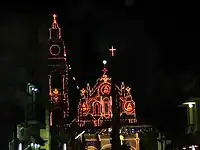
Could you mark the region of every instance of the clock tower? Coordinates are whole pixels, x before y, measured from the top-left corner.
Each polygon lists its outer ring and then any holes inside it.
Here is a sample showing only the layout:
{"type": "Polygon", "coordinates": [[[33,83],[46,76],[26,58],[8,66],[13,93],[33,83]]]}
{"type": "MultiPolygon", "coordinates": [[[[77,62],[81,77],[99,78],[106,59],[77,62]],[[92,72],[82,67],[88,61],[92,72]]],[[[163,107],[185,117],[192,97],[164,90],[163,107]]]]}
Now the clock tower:
{"type": "Polygon", "coordinates": [[[69,112],[68,88],[68,67],[66,55],[66,51],[63,39],[62,40],[61,29],[58,24],[57,21],[57,17],[54,13],[53,17],[53,21],[52,26],[49,30],[48,51],[48,72],[49,94],[49,101],[50,105],[49,114],[49,121],[51,136],[51,149],[56,149],[59,145],[58,141],[60,137],[60,134],[63,132],[65,123],[66,123],[69,112]]]}

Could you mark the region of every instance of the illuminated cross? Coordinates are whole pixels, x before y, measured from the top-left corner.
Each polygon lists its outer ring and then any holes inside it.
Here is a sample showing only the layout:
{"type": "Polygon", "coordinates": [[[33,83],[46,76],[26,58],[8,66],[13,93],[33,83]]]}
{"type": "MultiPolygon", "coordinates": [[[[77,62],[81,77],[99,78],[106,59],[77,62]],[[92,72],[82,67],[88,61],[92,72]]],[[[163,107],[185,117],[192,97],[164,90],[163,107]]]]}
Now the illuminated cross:
{"type": "Polygon", "coordinates": [[[111,51],[111,56],[114,56],[116,49],[113,48],[113,45],[111,49],[108,50],[111,51]]]}
{"type": "Polygon", "coordinates": [[[54,23],[56,23],[56,20],[57,16],[58,15],[54,14],[53,13],[54,23]]]}
{"type": "Polygon", "coordinates": [[[108,70],[105,68],[101,71],[103,71],[104,75],[106,74],[108,70]]]}

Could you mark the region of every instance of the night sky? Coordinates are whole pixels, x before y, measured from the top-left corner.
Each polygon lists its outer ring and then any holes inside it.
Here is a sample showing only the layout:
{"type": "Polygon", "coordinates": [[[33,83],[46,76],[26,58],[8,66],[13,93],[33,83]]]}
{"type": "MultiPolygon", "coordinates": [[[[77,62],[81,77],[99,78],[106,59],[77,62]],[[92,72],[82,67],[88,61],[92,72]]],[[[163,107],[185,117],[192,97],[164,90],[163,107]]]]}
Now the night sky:
{"type": "MultiPolygon", "coordinates": [[[[174,131],[182,124],[184,115],[180,112],[179,104],[190,97],[199,96],[200,86],[199,75],[200,77],[199,64],[199,28],[197,10],[189,1],[180,3],[171,1],[147,0],[123,0],[117,1],[111,0],[91,1],[72,0],[59,3],[59,1],[46,4],[42,4],[35,2],[31,4],[19,2],[16,8],[7,5],[5,11],[1,10],[0,38],[1,48],[0,62],[2,67],[1,80],[1,89],[7,88],[8,93],[10,86],[20,86],[27,82],[29,77],[36,82],[41,89],[45,89],[47,74],[44,69],[47,65],[47,50],[48,28],[51,27],[53,13],[58,14],[58,21],[64,32],[63,34],[68,53],[69,62],[72,67],[72,73],[77,79],[76,84],[82,87],[88,82],[93,83],[101,75],[102,63],[104,59],[110,60],[108,48],[113,45],[117,50],[116,58],[119,60],[116,66],[107,66],[110,67],[117,67],[116,75],[119,82],[123,81],[132,88],[132,94],[136,104],[136,110],[138,115],[138,119],[141,123],[154,124],[164,131],[174,131]]],[[[1,103],[11,104],[5,94],[1,94],[1,103]]],[[[3,115],[8,114],[6,111],[1,110],[3,115]]]]}

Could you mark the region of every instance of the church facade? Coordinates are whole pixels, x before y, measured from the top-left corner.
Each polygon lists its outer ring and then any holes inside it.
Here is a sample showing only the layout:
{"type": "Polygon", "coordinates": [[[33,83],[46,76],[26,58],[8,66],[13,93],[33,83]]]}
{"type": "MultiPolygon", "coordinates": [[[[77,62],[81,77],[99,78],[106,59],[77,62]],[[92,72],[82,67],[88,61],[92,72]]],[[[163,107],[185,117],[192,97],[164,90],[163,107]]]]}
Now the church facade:
{"type": "MultiPolygon", "coordinates": [[[[85,130],[84,136],[86,149],[91,150],[95,150],[99,149],[106,150],[111,149],[111,144],[110,142],[111,138],[110,134],[112,131],[111,125],[112,113],[112,106],[111,83],[111,78],[107,74],[108,69],[104,68],[103,71],[103,75],[99,78],[98,78],[96,83],[92,88],[88,83],[86,87],[80,90],[81,97],[78,108],[77,124],[85,130]]],[[[125,142],[130,146],[132,150],[139,150],[139,138],[136,129],[132,126],[137,123],[135,107],[135,103],[132,98],[131,92],[131,88],[127,86],[122,82],[120,86],[116,85],[117,93],[119,95],[120,117],[121,126],[120,133],[120,138],[121,144],[125,142]]]]}

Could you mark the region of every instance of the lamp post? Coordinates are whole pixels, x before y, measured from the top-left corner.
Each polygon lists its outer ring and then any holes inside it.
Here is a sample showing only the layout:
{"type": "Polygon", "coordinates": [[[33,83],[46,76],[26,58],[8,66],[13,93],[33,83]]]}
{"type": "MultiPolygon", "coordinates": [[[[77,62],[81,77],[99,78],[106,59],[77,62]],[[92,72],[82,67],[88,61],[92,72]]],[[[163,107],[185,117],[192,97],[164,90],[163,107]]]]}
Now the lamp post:
{"type": "Polygon", "coordinates": [[[193,133],[197,131],[198,125],[197,109],[197,103],[196,99],[191,99],[181,104],[180,107],[186,107],[187,109],[187,115],[188,127],[188,131],[186,132],[190,133],[193,133]]]}
{"type": "MultiPolygon", "coordinates": [[[[32,117],[34,117],[34,118],[30,118],[33,119],[35,119],[35,111],[36,103],[36,93],[39,93],[38,87],[37,89],[33,84],[29,83],[27,85],[27,92],[31,97],[32,112],[32,117]]],[[[27,123],[28,117],[27,119],[28,115],[26,110],[26,116],[25,114],[26,120],[27,123]]]]}

